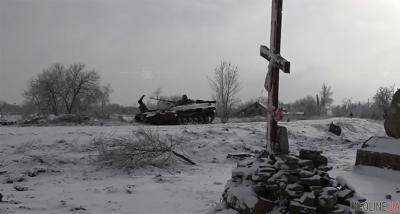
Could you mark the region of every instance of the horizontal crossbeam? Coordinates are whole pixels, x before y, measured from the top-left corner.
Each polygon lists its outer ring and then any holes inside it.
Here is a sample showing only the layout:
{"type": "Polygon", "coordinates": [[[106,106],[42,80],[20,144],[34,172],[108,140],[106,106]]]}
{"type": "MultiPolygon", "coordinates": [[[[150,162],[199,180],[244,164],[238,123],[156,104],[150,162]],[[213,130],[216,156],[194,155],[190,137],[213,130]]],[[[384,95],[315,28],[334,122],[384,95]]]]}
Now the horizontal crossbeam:
{"type": "Polygon", "coordinates": [[[288,61],[278,54],[274,54],[269,48],[263,45],[261,45],[260,48],[260,55],[269,61],[275,62],[278,66],[279,69],[281,70],[285,73],[290,73],[290,62],[288,61]]]}

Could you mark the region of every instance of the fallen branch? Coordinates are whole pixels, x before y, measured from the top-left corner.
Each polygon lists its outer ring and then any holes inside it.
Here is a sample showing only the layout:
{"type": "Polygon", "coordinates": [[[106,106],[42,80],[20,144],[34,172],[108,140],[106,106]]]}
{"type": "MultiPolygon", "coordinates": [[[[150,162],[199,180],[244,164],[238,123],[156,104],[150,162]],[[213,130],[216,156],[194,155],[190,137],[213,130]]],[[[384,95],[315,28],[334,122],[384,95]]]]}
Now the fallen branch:
{"type": "Polygon", "coordinates": [[[180,158],[184,160],[192,165],[196,165],[196,163],[192,161],[192,160],[187,157],[183,156],[185,155],[180,154],[175,151],[172,150],[172,152],[175,156],[180,158]]]}
{"type": "Polygon", "coordinates": [[[240,159],[238,160],[244,159],[248,157],[252,157],[253,156],[252,154],[244,153],[240,153],[236,154],[228,154],[226,158],[229,159],[231,158],[236,159],[240,159]]]}

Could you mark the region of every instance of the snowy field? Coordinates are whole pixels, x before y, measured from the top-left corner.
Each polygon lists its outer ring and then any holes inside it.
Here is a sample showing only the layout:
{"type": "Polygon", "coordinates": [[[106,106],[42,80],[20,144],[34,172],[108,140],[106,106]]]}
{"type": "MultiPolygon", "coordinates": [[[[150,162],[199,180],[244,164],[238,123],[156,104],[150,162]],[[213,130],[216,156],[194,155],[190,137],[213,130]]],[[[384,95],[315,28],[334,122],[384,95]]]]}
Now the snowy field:
{"type": "MultiPolygon", "coordinates": [[[[255,122],[251,123],[242,123],[172,126],[146,126],[146,128],[154,129],[162,135],[170,135],[180,139],[181,143],[176,150],[192,158],[198,165],[192,166],[178,160],[172,166],[162,169],[151,167],[142,168],[130,173],[105,167],[96,161],[96,150],[93,144],[93,138],[111,134],[115,136],[126,135],[140,126],[134,126],[40,127],[0,127],[0,191],[4,196],[0,206],[0,213],[33,213],[37,214],[64,213],[121,214],[174,214],[207,213],[219,202],[225,183],[230,177],[230,172],[235,163],[226,159],[227,153],[253,152],[261,150],[265,142],[265,123],[255,122]],[[32,168],[42,169],[34,178],[26,175],[32,168]],[[26,191],[15,191],[15,186],[27,187],[26,191]],[[13,179],[14,183],[6,182],[13,179]]],[[[329,161],[329,165],[335,166],[330,175],[346,177],[359,193],[371,200],[383,200],[386,194],[391,194],[394,199],[400,200],[400,173],[369,167],[358,167],[353,169],[356,151],[366,139],[374,135],[384,136],[383,126],[375,122],[361,119],[333,118],[334,119],[301,121],[281,123],[288,128],[291,153],[297,153],[300,148],[323,150],[329,161]],[[342,126],[342,135],[338,137],[326,131],[331,120],[342,126]]]]}

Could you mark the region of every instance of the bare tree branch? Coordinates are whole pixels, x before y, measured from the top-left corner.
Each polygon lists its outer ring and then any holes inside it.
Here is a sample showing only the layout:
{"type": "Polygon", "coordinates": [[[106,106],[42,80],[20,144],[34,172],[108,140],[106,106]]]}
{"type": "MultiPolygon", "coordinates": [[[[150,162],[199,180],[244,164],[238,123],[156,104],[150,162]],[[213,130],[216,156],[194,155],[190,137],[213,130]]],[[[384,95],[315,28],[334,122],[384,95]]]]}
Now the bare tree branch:
{"type": "Polygon", "coordinates": [[[221,122],[227,122],[231,113],[233,107],[237,102],[236,96],[240,89],[239,74],[239,70],[237,66],[233,65],[229,62],[221,61],[219,65],[215,68],[214,73],[214,77],[209,79],[210,86],[214,93],[214,98],[217,102],[217,113],[221,118],[221,122]]]}

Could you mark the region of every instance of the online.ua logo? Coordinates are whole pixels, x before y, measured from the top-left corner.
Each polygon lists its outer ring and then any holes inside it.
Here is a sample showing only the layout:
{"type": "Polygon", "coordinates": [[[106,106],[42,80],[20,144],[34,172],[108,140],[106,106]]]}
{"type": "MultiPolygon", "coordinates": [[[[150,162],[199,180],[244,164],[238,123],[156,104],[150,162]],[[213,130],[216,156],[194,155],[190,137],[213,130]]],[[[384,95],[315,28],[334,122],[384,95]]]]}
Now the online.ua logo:
{"type": "Polygon", "coordinates": [[[365,212],[366,213],[383,213],[381,212],[388,213],[400,213],[400,201],[367,201],[365,202],[351,202],[350,206],[352,210],[365,212]]]}

